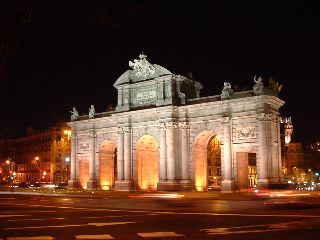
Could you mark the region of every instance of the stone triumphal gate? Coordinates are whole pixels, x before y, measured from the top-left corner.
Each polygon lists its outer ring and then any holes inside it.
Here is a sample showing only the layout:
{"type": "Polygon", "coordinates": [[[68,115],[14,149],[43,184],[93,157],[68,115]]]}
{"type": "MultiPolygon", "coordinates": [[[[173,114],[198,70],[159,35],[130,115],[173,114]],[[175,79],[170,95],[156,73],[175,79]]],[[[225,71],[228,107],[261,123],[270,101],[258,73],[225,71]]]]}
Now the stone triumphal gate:
{"type": "Polygon", "coordinates": [[[208,97],[200,97],[201,84],[193,79],[173,74],[162,66],[148,63],[145,54],[140,54],[140,59],[128,62],[131,69],[123,73],[114,84],[118,92],[118,102],[115,110],[101,113],[94,113],[94,106],[91,106],[89,115],[79,117],[75,108],[72,113],[72,120],[69,124],[72,130],[71,173],[70,188],[129,190],[194,190],[203,191],[215,189],[227,192],[256,186],[262,187],[281,180],[281,153],[279,111],[284,102],[277,97],[281,87],[274,80],[269,80],[269,86],[265,88],[262,78],[254,78],[252,91],[234,92],[229,83],[225,83],[220,94],[208,97]]]}

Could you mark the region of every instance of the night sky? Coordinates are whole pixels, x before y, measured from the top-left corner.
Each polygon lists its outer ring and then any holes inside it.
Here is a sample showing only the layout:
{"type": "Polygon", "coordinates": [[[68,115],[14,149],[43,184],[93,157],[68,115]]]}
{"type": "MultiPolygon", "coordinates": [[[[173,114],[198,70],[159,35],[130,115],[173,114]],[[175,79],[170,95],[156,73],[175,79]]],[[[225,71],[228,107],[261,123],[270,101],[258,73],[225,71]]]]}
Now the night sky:
{"type": "MultiPolygon", "coordinates": [[[[8,28],[1,29],[0,35],[16,36],[17,43],[10,45],[10,54],[1,53],[7,72],[1,78],[1,106],[0,130],[9,129],[26,129],[29,124],[35,128],[45,128],[57,122],[70,120],[70,111],[74,105],[81,114],[88,114],[88,108],[94,103],[97,112],[105,112],[108,104],[116,105],[116,90],[112,85],[122,73],[128,69],[128,61],[136,59],[143,50],[150,63],[161,65],[173,73],[183,75],[191,71],[195,79],[204,85],[202,96],[216,95],[221,93],[223,82],[228,82],[241,89],[252,89],[254,75],[273,78],[284,86],[279,96],[287,103],[280,110],[282,116],[291,116],[294,124],[294,141],[312,141],[320,138],[319,121],[319,73],[319,22],[317,8],[303,1],[242,1],[238,3],[226,1],[143,1],[62,0],[58,1],[50,0],[33,0],[32,11],[21,24],[20,32],[16,34],[8,28]]],[[[18,13],[13,10],[13,15],[18,13]]]]}

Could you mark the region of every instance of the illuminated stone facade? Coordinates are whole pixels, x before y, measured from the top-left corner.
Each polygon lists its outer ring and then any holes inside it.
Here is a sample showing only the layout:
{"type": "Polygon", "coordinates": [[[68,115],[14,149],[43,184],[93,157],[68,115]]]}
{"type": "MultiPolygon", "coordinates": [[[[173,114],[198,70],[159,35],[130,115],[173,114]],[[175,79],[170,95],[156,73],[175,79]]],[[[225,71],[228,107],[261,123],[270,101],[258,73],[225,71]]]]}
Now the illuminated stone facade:
{"type": "Polygon", "coordinates": [[[204,191],[214,189],[229,192],[249,187],[256,183],[258,187],[264,187],[270,183],[281,181],[281,156],[279,108],[285,103],[277,97],[277,82],[271,82],[271,88],[264,87],[262,81],[256,81],[252,91],[234,92],[228,82],[218,96],[200,97],[202,85],[198,82],[183,76],[173,74],[162,66],[150,64],[142,53],[139,60],[129,63],[133,70],[128,70],[120,76],[114,85],[118,92],[118,103],[114,111],[95,114],[93,118],[82,116],[68,123],[72,130],[71,157],[71,175],[70,188],[130,190],[193,190],[204,191]]]}

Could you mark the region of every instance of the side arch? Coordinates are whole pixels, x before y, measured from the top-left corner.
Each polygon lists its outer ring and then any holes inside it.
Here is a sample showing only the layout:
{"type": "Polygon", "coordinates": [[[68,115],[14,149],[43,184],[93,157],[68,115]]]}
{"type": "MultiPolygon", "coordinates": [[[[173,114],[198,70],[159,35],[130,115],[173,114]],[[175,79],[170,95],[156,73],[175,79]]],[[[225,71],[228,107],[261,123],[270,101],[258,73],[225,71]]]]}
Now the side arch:
{"type": "MultiPolygon", "coordinates": [[[[208,145],[210,140],[214,138],[215,139],[219,140],[218,135],[211,131],[203,131],[197,136],[194,142],[194,173],[195,187],[197,191],[204,191],[207,189],[208,185],[208,180],[213,181],[210,179],[208,179],[208,175],[212,176],[211,169],[208,170],[208,155],[213,154],[209,152],[208,151],[208,147],[209,147],[209,151],[211,146],[209,146],[208,145]]],[[[214,165],[216,163],[210,163],[210,165],[214,165]]],[[[219,142],[219,149],[220,147],[220,140],[219,142]]],[[[220,151],[220,156],[219,156],[221,159],[221,153],[220,151]]],[[[220,164],[221,166],[221,161],[220,164]]]]}
{"type": "Polygon", "coordinates": [[[113,142],[109,140],[104,140],[99,147],[99,184],[100,188],[104,190],[108,190],[113,189],[116,177],[117,164],[116,153],[116,144],[113,142]]]}
{"type": "Polygon", "coordinates": [[[159,169],[158,164],[159,166],[158,153],[158,145],[156,139],[150,135],[145,135],[138,139],[136,146],[136,152],[137,174],[137,182],[139,190],[157,190],[157,184],[159,180],[159,169]]]}

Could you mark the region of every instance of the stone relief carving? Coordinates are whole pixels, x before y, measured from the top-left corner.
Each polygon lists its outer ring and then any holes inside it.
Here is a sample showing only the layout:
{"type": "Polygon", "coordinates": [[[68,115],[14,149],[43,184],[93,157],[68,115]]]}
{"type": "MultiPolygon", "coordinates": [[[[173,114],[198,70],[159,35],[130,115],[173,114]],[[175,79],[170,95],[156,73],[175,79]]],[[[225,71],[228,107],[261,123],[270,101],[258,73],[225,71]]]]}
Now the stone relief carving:
{"type": "Polygon", "coordinates": [[[188,129],[189,127],[189,123],[187,122],[179,122],[178,125],[179,128],[184,129],[188,129]]]}
{"type": "Polygon", "coordinates": [[[166,127],[166,126],[165,122],[159,122],[157,128],[160,129],[165,129],[166,127]]]}
{"type": "Polygon", "coordinates": [[[174,122],[170,121],[171,122],[166,122],[166,128],[168,129],[173,128],[177,129],[179,126],[178,127],[178,122],[174,122]]]}
{"type": "Polygon", "coordinates": [[[156,98],[156,89],[154,88],[151,88],[147,89],[139,90],[136,94],[136,100],[139,102],[149,102],[156,98]]]}
{"type": "Polygon", "coordinates": [[[79,144],[79,150],[83,152],[86,151],[88,151],[90,147],[90,144],[87,142],[82,142],[80,143],[79,144]]]}
{"type": "Polygon", "coordinates": [[[256,119],[260,121],[273,121],[277,122],[278,121],[278,117],[277,116],[273,114],[264,113],[260,113],[256,115],[256,119]]]}
{"type": "Polygon", "coordinates": [[[95,138],[96,136],[97,138],[96,133],[94,130],[90,130],[92,131],[89,131],[89,135],[87,135],[91,138],[95,138]]]}
{"type": "Polygon", "coordinates": [[[132,132],[132,127],[126,126],[128,127],[123,127],[123,132],[126,133],[132,133],[133,131],[132,132]]]}
{"type": "Polygon", "coordinates": [[[236,132],[236,138],[240,139],[251,138],[255,138],[256,136],[256,128],[254,127],[245,127],[243,128],[237,128],[235,132],[236,132]]]}
{"type": "Polygon", "coordinates": [[[146,60],[147,56],[143,53],[139,55],[140,60],[134,59],[134,62],[129,61],[129,67],[130,67],[135,71],[135,75],[138,77],[142,77],[141,76],[146,78],[149,76],[153,75],[155,72],[155,67],[146,60]]]}
{"type": "Polygon", "coordinates": [[[222,124],[230,124],[230,120],[231,121],[230,117],[222,117],[221,120],[220,120],[222,124]]]}
{"type": "Polygon", "coordinates": [[[118,135],[119,134],[123,134],[124,132],[123,128],[122,127],[118,127],[117,130],[118,135]]]}

